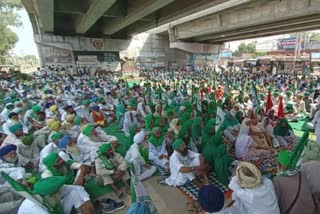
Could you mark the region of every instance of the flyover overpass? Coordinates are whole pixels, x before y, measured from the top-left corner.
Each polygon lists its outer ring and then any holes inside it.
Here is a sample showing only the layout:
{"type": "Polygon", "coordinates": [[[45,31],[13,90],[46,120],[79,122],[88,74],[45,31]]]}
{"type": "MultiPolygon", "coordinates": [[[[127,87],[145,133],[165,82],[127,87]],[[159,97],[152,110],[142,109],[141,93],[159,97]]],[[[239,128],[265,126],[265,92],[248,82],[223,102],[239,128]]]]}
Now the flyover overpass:
{"type": "Polygon", "coordinates": [[[189,64],[195,56],[189,56],[194,53],[201,54],[216,54],[210,57],[210,61],[214,61],[217,55],[224,47],[224,42],[251,38],[268,36],[301,31],[320,29],[320,0],[21,0],[29,15],[32,24],[36,42],[40,51],[40,55],[45,55],[42,61],[57,63],[69,59],[68,63],[80,61],[78,56],[87,51],[97,55],[100,62],[104,59],[120,60],[119,53],[123,52],[128,56],[136,59],[142,55],[145,59],[140,63],[151,62],[147,58],[154,57],[153,61],[160,61],[166,64],[189,64]],[[149,32],[147,36],[138,33],[149,32]],[[103,51],[108,52],[103,55],[99,54],[103,51]],[[55,46],[55,50],[49,48],[55,46]]]}
{"type": "Polygon", "coordinates": [[[35,34],[48,33],[65,36],[81,36],[126,39],[133,35],[152,29],[151,33],[160,34],[166,34],[170,32],[172,41],[202,42],[209,43],[222,43],[227,41],[258,37],[308,30],[319,29],[320,23],[320,0],[199,0],[120,0],[21,0],[29,14],[33,24],[35,34]]]}

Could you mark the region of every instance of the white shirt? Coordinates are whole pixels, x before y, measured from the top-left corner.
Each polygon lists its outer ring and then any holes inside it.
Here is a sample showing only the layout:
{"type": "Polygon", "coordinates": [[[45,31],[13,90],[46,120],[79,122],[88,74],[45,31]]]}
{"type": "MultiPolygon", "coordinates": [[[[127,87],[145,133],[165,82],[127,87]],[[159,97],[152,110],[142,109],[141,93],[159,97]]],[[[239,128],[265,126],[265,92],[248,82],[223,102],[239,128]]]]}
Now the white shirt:
{"type": "Polygon", "coordinates": [[[266,178],[263,178],[262,182],[259,186],[252,188],[243,188],[238,184],[238,180],[235,175],[230,182],[229,187],[233,191],[232,198],[235,202],[234,206],[240,210],[240,213],[247,214],[281,214],[278,206],[278,200],[274,188],[272,181],[266,178]]]}

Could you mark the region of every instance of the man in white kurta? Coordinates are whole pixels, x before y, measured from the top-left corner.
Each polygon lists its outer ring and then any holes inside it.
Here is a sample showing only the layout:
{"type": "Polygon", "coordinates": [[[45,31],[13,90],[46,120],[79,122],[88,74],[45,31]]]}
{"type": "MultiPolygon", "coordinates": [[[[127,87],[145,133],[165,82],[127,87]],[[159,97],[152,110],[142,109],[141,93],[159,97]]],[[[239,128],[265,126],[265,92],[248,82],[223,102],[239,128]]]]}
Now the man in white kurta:
{"type": "Polygon", "coordinates": [[[170,158],[170,172],[171,174],[165,181],[166,184],[174,186],[181,186],[188,182],[188,181],[193,182],[197,185],[199,184],[196,179],[196,173],[201,174],[204,178],[204,182],[208,184],[208,179],[206,175],[207,174],[202,172],[207,170],[204,165],[202,156],[198,153],[193,152],[187,149],[186,145],[180,138],[174,142],[173,147],[175,151],[173,153],[170,158]]]}
{"type": "Polygon", "coordinates": [[[127,152],[125,158],[128,162],[133,164],[134,166],[134,173],[140,181],[144,180],[150,177],[154,174],[157,169],[155,166],[152,166],[146,163],[142,156],[140,152],[140,144],[147,140],[144,138],[148,135],[145,131],[141,131],[135,135],[133,140],[135,144],[132,144],[130,148],[127,152]]]}
{"type": "MultiPolygon", "coordinates": [[[[61,196],[55,198],[61,198],[60,202],[64,213],[71,213],[73,206],[78,212],[84,211],[83,207],[86,206],[87,213],[94,213],[94,209],[90,201],[90,197],[83,187],[79,186],[69,185],[64,185],[63,177],[50,177],[42,179],[35,184],[35,191],[43,197],[47,197],[51,195],[57,195],[61,196]],[[48,188],[44,186],[52,185],[50,184],[54,183],[54,185],[48,193],[48,188]]],[[[25,199],[19,209],[18,214],[34,214],[32,213],[41,214],[49,214],[49,211],[43,206],[34,202],[29,199],[25,199]]]]}

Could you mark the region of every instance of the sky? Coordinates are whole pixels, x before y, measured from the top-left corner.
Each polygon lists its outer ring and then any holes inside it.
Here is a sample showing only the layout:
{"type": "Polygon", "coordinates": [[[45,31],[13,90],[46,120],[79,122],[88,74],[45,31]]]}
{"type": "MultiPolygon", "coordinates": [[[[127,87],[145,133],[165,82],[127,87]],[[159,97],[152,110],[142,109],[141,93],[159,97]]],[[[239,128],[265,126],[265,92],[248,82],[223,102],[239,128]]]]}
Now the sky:
{"type": "Polygon", "coordinates": [[[18,13],[20,16],[23,24],[20,28],[12,27],[11,28],[17,35],[19,39],[19,40],[15,47],[13,51],[16,55],[21,56],[30,55],[34,55],[38,57],[38,51],[35,43],[33,37],[33,31],[31,23],[28,15],[25,9],[21,9],[18,13]]]}

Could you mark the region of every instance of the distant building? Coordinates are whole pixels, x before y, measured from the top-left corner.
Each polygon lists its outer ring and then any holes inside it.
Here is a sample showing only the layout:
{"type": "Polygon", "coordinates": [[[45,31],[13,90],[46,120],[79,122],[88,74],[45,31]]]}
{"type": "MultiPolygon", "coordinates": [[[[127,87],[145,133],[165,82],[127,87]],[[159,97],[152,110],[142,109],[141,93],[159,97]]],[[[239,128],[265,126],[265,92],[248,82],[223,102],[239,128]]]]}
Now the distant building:
{"type": "Polygon", "coordinates": [[[263,41],[257,41],[256,44],[256,52],[266,52],[276,50],[277,46],[277,41],[273,40],[265,40],[263,41]]]}

